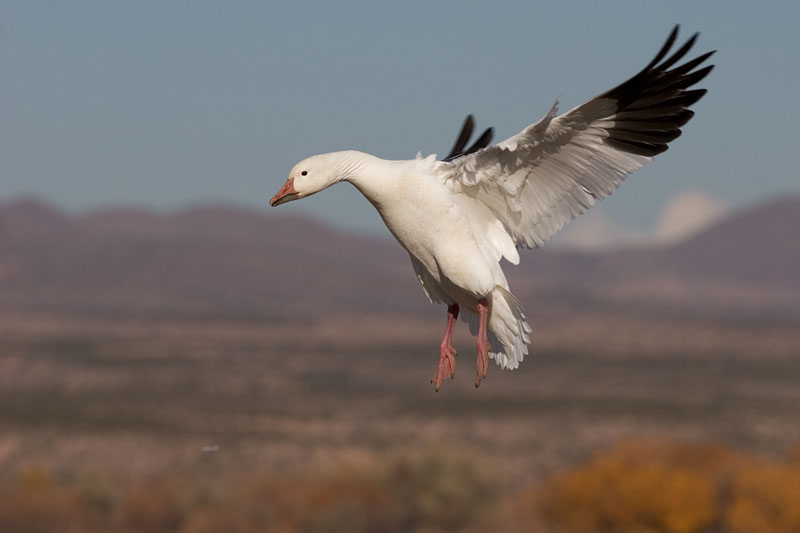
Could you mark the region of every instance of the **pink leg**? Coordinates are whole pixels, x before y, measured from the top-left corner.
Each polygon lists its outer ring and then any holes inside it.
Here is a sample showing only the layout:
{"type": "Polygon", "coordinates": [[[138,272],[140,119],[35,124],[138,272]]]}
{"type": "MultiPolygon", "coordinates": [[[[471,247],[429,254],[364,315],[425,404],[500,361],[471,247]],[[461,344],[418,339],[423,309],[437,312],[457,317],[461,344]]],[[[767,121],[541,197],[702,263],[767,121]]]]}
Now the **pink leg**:
{"type": "Polygon", "coordinates": [[[441,344],[440,351],[440,357],[437,369],[431,381],[435,386],[435,390],[438,391],[446,377],[454,378],[456,350],[451,346],[451,339],[453,331],[459,312],[459,308],[458,304],[453,304],[448,307],[448,321],[444,337],[441,344]]]}
{"type": "Polygon", "coordinates": [[[475,387],[478,388],[482,378],[486,378],[488,371],[488,360],[489,346],[487,334],[487,327],[489,306],[486,297],[478,300],[477,309],[479,316],[479,329],[477,337],[477,348],[478,352],[477,363],[477,373],[475,387]]]}

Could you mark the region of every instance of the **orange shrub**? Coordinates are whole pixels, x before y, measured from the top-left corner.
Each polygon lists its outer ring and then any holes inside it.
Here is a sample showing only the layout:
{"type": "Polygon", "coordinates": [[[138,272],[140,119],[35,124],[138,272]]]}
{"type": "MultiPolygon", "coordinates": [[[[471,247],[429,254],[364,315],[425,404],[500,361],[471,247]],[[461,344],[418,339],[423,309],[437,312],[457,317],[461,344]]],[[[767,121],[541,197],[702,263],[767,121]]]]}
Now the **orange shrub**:
{"type": "Polygon", "coordinates": [[[800,468],[800,444],[799,444],[794,447],[790,454],[790,460],[793,464],[796,467],[800,468]]]}
{"type": "Polygon", "coordinates": [[[725,462],[726,452],[712,447],[673,447],[652,443],[622,444],[608,452],[597,455],[586,465],[553,477],[527,496],[528,505],[534,505],[545,520],[560,530],[579,533],[590,531],[617,532],[690,533],[704,531],[720,520],[721,510],[717,496],[717,471],[725,462]]]}
{"type": "Polygon", "coordinates": [[[737,533],[753,532],[788,533],[800,531],[800,468],[776,464],[754,463],[736,473],[732,486],[732,499],[727,521],[730,531],[737,533]]]}

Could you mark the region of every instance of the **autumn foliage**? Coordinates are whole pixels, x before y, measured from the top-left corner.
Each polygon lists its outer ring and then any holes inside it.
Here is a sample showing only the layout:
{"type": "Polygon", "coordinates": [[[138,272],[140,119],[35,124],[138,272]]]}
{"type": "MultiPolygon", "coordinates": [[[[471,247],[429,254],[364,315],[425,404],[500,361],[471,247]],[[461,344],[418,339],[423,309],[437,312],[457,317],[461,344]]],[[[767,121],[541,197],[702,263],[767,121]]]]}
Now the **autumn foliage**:
{"type": "Polygon", "coordinates": [[[791,460],[782,462],[756,458],[713,445],[681,445],[651,442],[622,443],[611,450],[598,454],[583,466],[558,474],[520,496],[520,506],[549,524],[548,530],[572,533],[585,532],[700,533],[709,531],[738,533],[763,531],[776,532],[800,532],[800,463],[791,460]]]}
{"type": "Polygon", "coordinates": [[[356,463],[322,466],[299,471],[214,481],[164,477],[121,488],[96,473],[58,479],[43,469],[24,468],[17,478],[0,486],[0,530],[27,533],[50,531],[79,532],[103,531],[208,533],[220,531],[244,533],[260,531],[289,532],[497,531],[693,533],[800,532],[800,448],[783,461],[756,457],[714,445],[692,445],[656,442],[624,442],[591,458],[587,462],[520,489],[504,487],[478,457],[435,451],[395,454],[356,463]]]}

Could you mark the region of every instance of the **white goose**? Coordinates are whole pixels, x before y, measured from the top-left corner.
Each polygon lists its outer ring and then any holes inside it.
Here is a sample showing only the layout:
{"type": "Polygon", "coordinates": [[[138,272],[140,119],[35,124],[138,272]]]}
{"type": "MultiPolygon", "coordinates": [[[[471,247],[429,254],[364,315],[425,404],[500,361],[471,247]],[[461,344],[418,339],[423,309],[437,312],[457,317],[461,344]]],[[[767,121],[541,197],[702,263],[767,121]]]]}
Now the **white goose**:
{"type": "Polygon", "coordinates": [[[705,89],[688,90],[710,72],[714,65],[694,70],[715,52],[709,52],[672,69],[694,45],[697,33],[669,58],[664,59],[678,36],[677,25],[655,58],[640,72],[620,85],[557,117],[557,101],[542,119],[501,143],[490,146],[491,127],[471,147],[465,148],[474,127],[469,115],[449,156],[438,162],[435,155],[403,161],[388,161],[354,150],[313,156],[297,164],[270,204],[275,206],[311,195],[341,181],[349,181],[373,204],[396,239],[408,251],[414,269],[430,301],[448,304],[448,321],[433,382],[437,391],[446,377],[454,377],[456,353],[451,344],[451,335],[460,310],[464,310],[473,335],[477,335],[477,387],[486,375],[490,356],[502,367],[515,370],[528,352],[531,330],[522,307],[511,291],[499,261],[504,257],[513,264],[519,263],[518,248],[539,248],[571,220],[613,192],[629,174],[647,164],[681,133],[680,128],[695,114],[688,108],[706,93],[705,89]]]}

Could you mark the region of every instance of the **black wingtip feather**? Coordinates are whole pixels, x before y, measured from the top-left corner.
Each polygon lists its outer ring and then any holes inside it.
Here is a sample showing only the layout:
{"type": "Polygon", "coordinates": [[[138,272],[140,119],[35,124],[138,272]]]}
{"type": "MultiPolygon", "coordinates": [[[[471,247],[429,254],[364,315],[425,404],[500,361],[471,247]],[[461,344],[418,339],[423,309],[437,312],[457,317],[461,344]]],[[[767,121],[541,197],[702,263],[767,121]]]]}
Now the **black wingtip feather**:
{"type": "Polygon", "coordinates": [[[704,62],[709,58],[716,53],[716,50],[713,50],[702,55],[686,63],[681,66],[674,69],[670,72],[674,75],[678,75],[685,74],[692,71],[695,68],[704,62]]]}
{"type": "Polygon", "coordinates": [[[654,68],[658,70],[665,71],[682,58],[683,58],[694,45],[696,41],[699,36],[699,33],[694,33],[687,41],[683,46],[670,57],[661,64],[654,68]]]}
{"type": "Polygon", "coordinates": [[[467,155],[475,152],[484,148],[489,145],[493,137],[493,128],[490,127],[486,130],[483,133],[464,153],[463,155],[467,155]]]}
{"type": "Polygon", "coordinates": [[[616,124],[607,130],[609,135],[604,142],[624,152],[651,157],[667,150],[667,143],[680,135],[680,129],[695,115],[689,108],[707,93],[706,89],[689,89],[708,76],[715,66],[711,65],[695,70],[716,52],[707,52],[678,66],[672,67],[683,59],[696,43],[699,33],[693,35],[674,52],[669,54],[677,39],[679,25],[676,25],[654,59],[640,72],[622,84],[600,96],[615,100],[617,108],[613,116],[616,124]]]}
{"type": "Polygon", "coordinates": [[[668,130],[629,130],[616,127],[609,131],[609,138],[624,141],[628,141],[658,144],[665,144],[673,140],[681,135],[681,131],[677,128],[668,130]]]}
{"type": "Polygon", "coordinates": [[[710,65],[701,69],[686,75],[683,79],[681,85],[676,85],[674,86],[682,89],[690,87],[698,83],[702,80],[714,69],[715,65],[710,65]]]}
{"type": "Polygon", "coordinates": [[[463,150],[470,138],[474,129],[474,118],[472,114],[469,114],[465,119],[458,137],[448,155],[443,161],[448,161],[458,156],[463,150]]]}
{"type": "Polygon", "coordinates": [[[674,43],[677,38],[679,31],[680,25],[676,24],[673,29],[668,38],[660,50],[655,57],[645,68],[643,72],[649,70],[659,63],[668,52],[674,43]]]}
{"type": "Polygon", "coordinates": [[[448,162],[458,158],[475,152],[484,148],[490,144],[493,136],[493,128],[487,128],[482,134],[470,147],[465,149],[474,129],[474,120],[473,115],[469,114],[466,118],[459,135],[448,156],[442,159],[443,162],[448,162]]]}
{"type": "Polygon", "coordinates": [[[621,140],[608,137],[605,141],[605,143],[621,151],[638,155],[652,157],[664,152],[668,149],[668,144],[655,144],[643,142],[621,140]]]}

